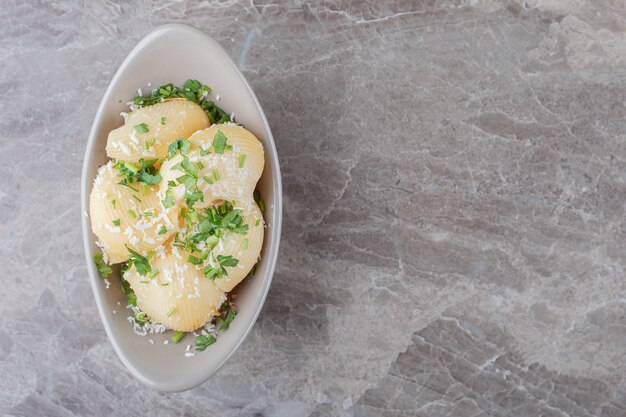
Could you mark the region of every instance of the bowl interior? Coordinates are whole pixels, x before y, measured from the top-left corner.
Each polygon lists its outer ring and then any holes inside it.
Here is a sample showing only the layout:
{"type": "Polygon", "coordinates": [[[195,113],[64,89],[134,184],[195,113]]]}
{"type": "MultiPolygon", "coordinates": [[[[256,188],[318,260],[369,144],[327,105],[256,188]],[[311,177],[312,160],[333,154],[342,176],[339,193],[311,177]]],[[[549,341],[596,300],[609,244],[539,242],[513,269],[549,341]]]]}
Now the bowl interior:
{"type": "Polygon", "coordinates": [[[153,88],[171,82],[180,86],[189,78],[197,79],[213,88],[212,100],[219,94],[218,105],[228,112],[234,112],[236,120],[255,134],[264,145],[266,161],[264,173],[257,186],[266,202],[265,218],[267,226],[261,258],[254,276],[248,278],[236,288],[238,314],[228,331],[221,333],[217,343],[192,357],[185,357],[185,348],[195,340],[190,334],[178,345],[164,344],[171,334],[142,336],[135,335],[127,318],[130,314],[126,307],[125,297],[119,289],[119,267],[108,279],[112,285],[108,289],[93,265],[93,254],[98,251],[88,218],[83,218],[85,251],[96,302],[105,328],[118,355],[135,376],[150,386],[164,391],[180,391],[200,384],[213,374],[239,346],[256,320],[266,296],[274,269],[279,244],[282,209],[279,166],[272,135],[260,105],[244,78],[219,44],[201,32],[185,25],[166,25],[147,35],[128,56],[114,77],[99,107],[91,132],[84,161],[82,183],[82,205],[85,213],[89,212],[88,205],[89,195],[98,167],[108,161],[105,151],[108,132],[124,123],[119,112],[128,111],[126,102],[136,95],[139,87],[145,95],[153,88]]]}

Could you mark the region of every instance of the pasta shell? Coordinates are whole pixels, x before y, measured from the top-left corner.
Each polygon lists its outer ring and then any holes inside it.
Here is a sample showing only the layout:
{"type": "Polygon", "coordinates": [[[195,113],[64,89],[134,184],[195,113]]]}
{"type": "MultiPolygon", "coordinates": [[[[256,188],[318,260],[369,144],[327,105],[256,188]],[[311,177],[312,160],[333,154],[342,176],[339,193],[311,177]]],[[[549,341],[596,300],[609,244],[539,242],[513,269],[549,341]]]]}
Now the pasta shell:
{"type": "Polygon", "coordinates": [[[129,282],[137,297],[137,306],[151,318],[171,329],[186,332],[195,330],[209,321],[219,312],[219,308],[226,299],[225,293],[211,281],[205,277],[202,269],[187,262],[188,253],[173,247],[168,247],[167,252],[155,255],[150,262],[153,271],[158,270],[158,275],[151,279],[141,276],[133,265],[124,275],[125,279],[129,282]]]}
{"type": "Polygon", "coordinates": [[[251,211],[244,215],[244,223],[248,225],[248,230],[246,235],[227,231],[213,251],[214,256],[222,255],[226,256],[230,255],[239,260],[238,266],[231,268],[227,268],[228,275],[219,278],[214,281],[217,287],[225,292],[229,292],[246,277],[257,262],[261,251],[264,235],[264,227],[263,216],[256,203],[251,202],[251,211]],[[256,223],[258,219],[259,224],[256,223]]]}
{"type": "Polygon", "coordinates": [[[112,264],[127,261],[129,254],[126,245],[140,253],[145,254],[163,244],[178,230],[178,218],[180,211],[180,207],[176,206],[164,209],[160,201],[156,186],[147,187],[145,193],[137,192],[118,183],[122,177],[118,177],[112,161],[100,168],[90,195],[90,214],[92,229],[98,238],[104,254],[108,262],[112,264]],[[112,222],[119,220],[119,227],[112,222]],[[165,225],[165,233],[159,233],[165,225]]]}
{"type": "Polygon", "coordinates": [[[124,125],[111,131],[108,137],[106,150],[109,157],[127,162],[136,162],[140,159],[158,159],[166,155],[169,145],[179,137],[187,138],[197,131],[207,128],[211,124],[207,115],[198,104],[182,98],[169,100],[135,110],[128,115],[124,125]],[[135,127],[144,124],[148,131],[143,133],[142,128],[135,127]],[[153,138],[154,144],[145,149],[144,143],[150,144],[153,138]]]}
{"type": "MultiPolygon", "coordinates": [[[[204,200],[196,203],[193,207],[198,208],[210,207],[221,201],[229,201],[234,202],[238,205],[246,205],[247,211],[251,210],[250,204],[253,200],[252,196],[256,185],[263,171],[264,165],[264,149],[260,141],[250,132],[241,126],[233,125],[214,125],[206,129],[197,132],[188,139],[192,144],[188,156],[190,161],[196,163],[201,162],[203,167],[198,171],[198,186],[204,195],[204,200]],[[223,154],[216,154],[212,148],[213,139],[219,130],[227,137],[227,143],[232,149],[225,150],[223,154]],[[201,149],[207,150],[211,153],[201,156],[201,149]]],[[[162,196],[167,189],[169,181],[178,179],[184,173],[174,167],[183,160],[179,154],[170,160],[163,163],[161,170],[161,174],[164,180],[161,187],[162,196]]],[[[184,187],[181,185],[174,188],[173,192],[179,200],[184,195],[184,187]]]]}

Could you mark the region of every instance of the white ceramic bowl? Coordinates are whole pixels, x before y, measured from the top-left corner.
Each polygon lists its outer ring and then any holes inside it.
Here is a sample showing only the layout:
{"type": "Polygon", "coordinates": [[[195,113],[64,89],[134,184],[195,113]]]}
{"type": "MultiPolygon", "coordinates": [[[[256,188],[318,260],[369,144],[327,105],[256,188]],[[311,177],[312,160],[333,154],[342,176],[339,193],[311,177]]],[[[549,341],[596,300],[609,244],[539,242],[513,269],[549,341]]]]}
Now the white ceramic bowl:
{"type": "Polygon", "coordinates": [[[199,385],[215,373],[236,350],[253,326],[263,305],[272,279],[279,247],[282,212],[282,199],[279,163],[272,135],[265,116],[250,86],[220,45],[204,33],[185,25],[171,24],[156,29],[138,43],[121,65],[104,94],[91,129],[84,159],[81,187],[82,209],[85,215],[82,222],[85,255],[96,304],[106,332],[115,350],[126,367],[140,380],[149,386],[162,391],[182,391],[199,385]],[[254,276],[247,279],[236,288],[238,315],[228,330],[220,334],[215,344],[192,357],[185,357],[186,346],[195,342],[193,336],[188,334],[180,344],[164,344],[171,334],[142,336],[135,335],[127,320],[128,312],[125,299],[119,288],[118,268],[108,280],[113,284],[108,289],[94,266],[93,255],[99,251],[95,244],[96,236],[92,233],[90,221],[87,217],[90,191],[99,166],[108,160],[105,149],[108,132],[124,123],[120,111],[127,111],[126,102],[135,96],[138,88],[142,88],[146,95],[150,90],[148,83],[154,88],[169,82],[181,86],[187,78],[197,79],[213,88],[212,98],[219,94],[221,98],[218,105],[228,112],[234,112],[237,121],[255,134],[264,144],[266,161],[264,173],[258,185],[266,204],[265,218],[267,225],[262,256],[254,276]]]}

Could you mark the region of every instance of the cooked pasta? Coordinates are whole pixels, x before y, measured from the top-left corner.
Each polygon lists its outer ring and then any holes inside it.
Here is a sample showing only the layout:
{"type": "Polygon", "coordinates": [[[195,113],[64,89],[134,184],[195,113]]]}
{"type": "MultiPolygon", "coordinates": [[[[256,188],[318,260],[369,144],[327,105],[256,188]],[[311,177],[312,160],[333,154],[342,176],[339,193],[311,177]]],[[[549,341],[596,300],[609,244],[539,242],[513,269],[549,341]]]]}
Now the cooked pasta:
{"type": "Polygon", "coordinates": [[[133,265],[124,275],[125,279],[129,282],[137,297],[137,306],[151,318],[174,330],[185,332],[195,330],[203,325],[216,315],[221,305],[226,299],[225,293],[212,281],[205,278],[202,268],[197,267],[187,262],[188,253],[168,245],[166,251],[153,256],[150,260],[152,271],[159,271],[158,275],[152,278],[141,276],[133,265]]]}
{"type": "MultiPolygon", "coordinates": [[[[195,163],[200,162],[202,167],[198,171],[198,187],[204,193],[203,201],[196,202],[195,207],[200,208],[209,207],[220,201],[233,201],[250,209],[253,201],[253,192],[264,168],[264,153],[262,144],[253,134],[241,126],[233,125],[213,125],[207,129],[194,133],[189,139],[191,145],[188,155],[189,160],[195,163]],[[220,154],[214,152],[212,145],[218,132],[222,133],[226,139],[227,145],[233,147],[220,154]]],[[[163,164],[161,171],[164,180],[161,185],[161,193],[162,197],[167,189],[169,181],[175,180],[183,174],[180,170],[173,168],[179,165],[183,158],[180,154],[163,164]]],[[[181,189],[185,187],[181,185],[173,188],[173,194],[182,200],[181,189]]]]}
{"type": "Polygon", "coordinates": [[[166,154],[169,144],[180,137],[187,138],[195,132],[207,128],[210,124],[209,118],[203,109],[197,104],[183,98],[178,98],[138,109],[128,114],[124,125],[110,132],[108,137],[106,150],[108,157],[128,162],[137,162],[140,158],[149,159],[162,157],[166,154]]]}
{"type": "Polygon", "coordinates": [[[142,191],[137,192],[127,186],[119,184],[121,179],[112,160],[105,165],[100,168],[90,195],[90,216],[93,230],[98,238],[105,256],[109,263],[114,264],[128,260],[129,254],[127,246],[141,253],[145,253],[165,243],[178,229],[180,206],[173,206],[165,210],[160,202],[157,191],[157,186],[143,187],[136,185],[142,191]]]}
{"type": "Polygon", "coordinates": [[[247,276],[258,261],[263,242],[264,232],[264,224],[262,215],[256,203],[252,202],[251,205],[252,210],[243,217],[245,223],[249,226],[246,235],[232,232],[226,232],[220,242],[215,248],[213,252],[216,256],[221,255],[225,256],[230,255],[239,260],[239,262],[236,268],[229,269],[228,275],[214,281],[217,287],[225,292],[229,292],[247,276]]]}
{"type": "MultiPolygon", "coordinates": [[[[114,159],[99,169],[90,197],[90,219],[103,253],[94,257],[99,271],[109,274],[111,270],[106,264],[127,262],[123,269],[124,286],[130,293],[129,303],[135,312],[178,332],[193,331],[220,317],[222,329],[227,328],[235,313],[231,303],[226,301],[228,293],[253,271],[260,255],[264,237],[263,202],[254,196],[255,188],[264,168],[264,149],[260,141],[245,128],[228,122],[228,115],[205,98],[210,89],[194,80],[188,80],[181,91],[169,83],[146,97],[135,97],[135,103],[148,103],[127,116],[124,125],[110,132],[107,144],[107,155],[114,159]]],[[[215,341],[205,332],[195,350],[202,350],[215,341]]],[[[135,317],[135,324],[143,325],[146,320],[135,317]]],[[[172,336],[172,342],[177,343],[181,336],[172,336]]]]}

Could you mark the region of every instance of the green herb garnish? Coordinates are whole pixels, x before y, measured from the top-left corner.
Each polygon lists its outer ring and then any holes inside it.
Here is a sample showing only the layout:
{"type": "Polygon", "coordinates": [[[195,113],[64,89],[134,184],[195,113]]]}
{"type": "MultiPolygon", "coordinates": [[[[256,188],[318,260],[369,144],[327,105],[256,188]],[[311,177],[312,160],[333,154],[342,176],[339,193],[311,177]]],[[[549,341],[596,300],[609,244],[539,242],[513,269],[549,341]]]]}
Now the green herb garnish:
{"type": "Polygon", "coordinates": [[[158,169],[154,166],[158,159],[147,160],[141,159],[139,161],[140,167],[128,162],[121,163],[120,161],[116,161],[113,167],[119,169],[119,175],[124,177],[122,181],[118,182],[118,184],[126,186],[138,192],[138,190],[130,185],[130,184],[138,182],[142,183],[142,187],[145,185],[157,185],[161,182],[161,177],[158,169]]]}
{"type": "Polygon", "coordinates": [[[237,313],[232,304],[227,301],[226,300],[220,309],[221,313],[219,320],[222,321],[218,331],[223,331],[227,330],[232,322],[235,318],[237,313]]]}
{"type": "Polygon", "coordinates": [[[147,124],[143,123],[133,126],[136,131],[142,133],[147,133],[149,132],[149,128],[147,124]]]}
{"type": "Polygon", "coordinates": [[[216,154],[224,154],[224,151],[227,144],[227,139],[223,132],[219,130],[218,130],[215,135],[212,144],[216,154]]]}
{"type": "Polygon", "coordinates": [[[199,265],[203,263],[203,260],[193,255],[189,255],[188,260],[188,262],[192,263],[194,265],[199,265]]]}
{"type": "Polygon", "coordinates": [[[166,191],[165,199],[162,200],[162,205],[163,203],[164,208],[168,208],[174,205],[176,203],[175,202],[172,196],[171,190],[169,187],[166,191]]]}
{"type": "Polygon", "coordinates": [[[161,86],[157,89],[153,90],[148,96],[138,96],[134,97],[133,102],[135,106],[147,106],[162,102],[164,99],[182,97],[199,104],[206,113],[212,124],[217,124],[230,122],[230,117],[226,112],[217,106],[210,100],[207,97],[211,90],[208,86],[201,84],[198,80],[189,80],[185,81],[182,90],[170,83],[161,86]]]}
{"type": "Polygon", "coordinates": [[[223,276],[227,276],[228,274],[225,267],[234,267],[238,265],[239,261],[240,260],[236,259],[229,255],[228,256],[218,255],[217,258],[217,262],[219,266],[214,268],[209,264],[204,270],[205,275],[208,279],[213,280],[220,278],[223,276]]]}
{"type": "Polygon", "coordinates": [[[154,254],[149,254],[145,257],[126,246],[127,249],[130,255],[128,263],[129,267],[134,265],[137,271],[141,276],[145,276],[149,274],[152,270],[151,266],[149,262],[149,258],[154,254]]]}
{"type": "Polygon", "coordinates": [[[114,222],[112,222],[114,226],[120,226],[121,222],[119,218],[115,220],[112,221],[114,222]]]}
{"type": "Polygon", "coordinates": [[[94,261],[98,271],[101,277],[105,278],[109,276],[112,272],[112,270],[110,266],[104,262],[102,253],[97,253],[95,254],[94,255],[94,261]]]}
{"type": "Polygon", "coordinates": [[[246,154],[242,154],[239,159],[238,167],[241,168],[243,168],[244,167],[247,156],[246,154]]]}
{"type": "Polygon", "coordinates": [[[176,331],[172,334],[171,339],[172,343],[178,343],[184,338],[185,334],[185,333],[180,331],[176,331]]]}
{"type": "Polygon", "coordinates": [[[170,158],[174,156],[177,151],[180,150],[181,154],[185,155],[188,154],[191,146],[191,143],[185,139],[181,137],[179,137],[173,142],[169,145],[168,150],[168,151],[170,158]]]}
{"type": "Polygon", "coordinates": [[[141,311],[139,311],[139,312],[135,314],[135,320],[138,324],[143,326],[149,319],[145,313],[141,311]]]}
{"type": "Polygon", "coordinates": [[[175,307],[171,307],[166,313],[167,318],[168,317],[171,317],[175,311],[175,307]]]}
{"type": "Polygon", "coordinates": [[[206,334],[208,335],[199,335],[196,337],[195,346],[195,350],[198,351],[203,351],[209,346],[215,343],[217,341],[216,340],[215,336],[211,334],[206,334]]]}
{"type": "Polygon", "coordinates": [[[164,125],[166,124],[166,117],[161,117],[161,124],[164,125]]]}
{"type": "Polygon", "coordinates": [[[253,194],[253,197],[256,203],[258,204],[259,208],[263,214],[265,211],[265,205],[263,200],[261,197],[259,190],[255,190],[253,194]]]}
{"type": "Polygon", "coordinates": [[[137,298],[136,293],[132,292],[128,294],[127,295],[127,304],[132,306],[136,306],[137,304],[136,305],[137,298]]]}
{"type": "Polygon", "coordinates": [[[158,233],[160,235],[165,234],[167,231],[167,229],[165,225],[163,225],[159,228],[158,233]]]}
{"type": "Polygon", "coordinates": [[[204,194],[200,191],[197,188],[196,191],[187,191],[185,196],[186,200],[186,203],[189,208],[192,208],[194,204],[198,201],[203,201],[204,197],[204,194]]]}
{"type": "Polygon", "coordinates": [[[136,192],[139,192],[139,190],[130,185],[127,179],[124,179],[120,181],[116,184],[124,186],[133,190],[136,192]]]}

